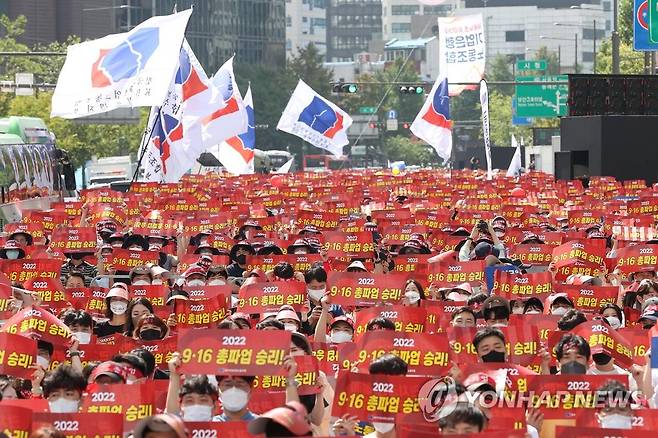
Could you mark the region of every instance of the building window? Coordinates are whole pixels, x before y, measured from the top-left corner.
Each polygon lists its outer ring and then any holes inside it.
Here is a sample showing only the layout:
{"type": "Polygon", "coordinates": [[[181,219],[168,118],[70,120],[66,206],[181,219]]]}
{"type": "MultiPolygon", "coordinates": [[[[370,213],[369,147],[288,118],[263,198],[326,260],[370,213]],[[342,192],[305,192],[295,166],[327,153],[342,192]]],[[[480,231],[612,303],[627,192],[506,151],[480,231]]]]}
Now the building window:
{"type": "Polygon", "coordinates": [[[594,53],[592,52],[582,52],[582,62],[593,63],[594,61],[594,53]]]}
{"type": "MultiPolygon", "coordinates": [[[[594,29],[592,28],[583,28],[583,37],[581,38],[588,40],[593,40],[594,38],[594,29]]],[[[601,40],[605,38],[605,30],[603,29],[597,28],[596,34],[596,38],[597,40],[601,40]]],[[[599,25],[598,21],[596,25],[599,25]]]]}
{"type": "Polygon", "coordinates": [[[291,27],[292,25],[292,18],[291,16],[287,16],[286,19],[286,25],[287,27],[291,27]]]}
{"type": "Polygon", "coordinates": [[[452,9],[452,5],[440,5],[438,6],[424,6],[423,13],[425,15],[433,15],[444,16],[448,14],[452,9]]]}
{"type": "Polygon", "coordinates": [[[420,11],[420,5],[391,5],[391,15],[395,16],[417,15],[420,11]]]}
{"type": "Polygon", "coordinates": [[[505,37],[506,42],[520,42],[525,41],[525,32],[526,31],[523,30],[519,31],[506,31],[506,35],[505,37]]]}
{"type": "Polygon", "coordinates": [[[396,34],[397,33],[410,33],[411,31],[411,24],[409,23],[392,23],[391,27],[392,33],[396,34]]]}

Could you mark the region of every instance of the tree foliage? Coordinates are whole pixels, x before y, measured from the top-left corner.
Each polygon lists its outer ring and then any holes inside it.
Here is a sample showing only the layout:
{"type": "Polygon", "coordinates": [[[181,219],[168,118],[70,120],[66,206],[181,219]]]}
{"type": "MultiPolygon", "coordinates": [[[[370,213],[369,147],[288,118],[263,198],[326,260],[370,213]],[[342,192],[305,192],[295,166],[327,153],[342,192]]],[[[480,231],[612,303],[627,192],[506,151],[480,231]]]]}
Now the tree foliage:
{"type": "Polygon", "coordinates": [[[425,166],[431,164],[438,164],[440,160],[434,149],[419,140],[414,139],[401,135],[397,135],[386,138],[383,145],[383,151],[388,160],[392,161],[403,161],[408,165],[420,165],[425,166]]]}
{"type": "Polygon", "coordinates": [[[532,131],[529,127],[513,126],[511,122],[512,118],[512,96],[507,95],[497,91],[491,91],[489,98],[490,128],[490,133],[492,145],[499,146],[510,146],[513,133],[519,142],[523,136],[526,145],[532,144],[532,131]]]}

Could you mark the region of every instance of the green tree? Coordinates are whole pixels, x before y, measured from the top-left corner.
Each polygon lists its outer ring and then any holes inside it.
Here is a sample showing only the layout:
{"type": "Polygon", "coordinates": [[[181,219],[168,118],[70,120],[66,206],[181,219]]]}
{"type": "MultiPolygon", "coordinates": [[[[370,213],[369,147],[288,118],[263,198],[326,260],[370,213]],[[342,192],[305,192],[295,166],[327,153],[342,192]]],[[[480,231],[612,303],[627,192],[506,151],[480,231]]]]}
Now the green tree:
{"type": "MultiPolygon", "coordinates": [[[[644,54],[633,50],[632,46],[622,42],[620,45],[620,74],[644,74],[644,54]]],[[[600,48],[597,49],[597,73],[602,74],[612,74],[612,45],[610,39],[608,39],[601,44],[600,48]]]]}
{"type": "MultiPolygon", "coordinates": [[[[499,54],[491,61],[486,76],[487,80],[492,82],[503,81],[514,81],[514,76],[512,70],[510,67],[514,61],[514,60],[505,55],[499,54]]],[[[498,86],[497,90],[502,93],[509,95],[514,95],[514,86],[510,85],[508,86],[498,86]]]]}
{"type": "Polygon", "coordinates": [[[633,0],[620,0],[619,5],[619,33],[621,41],[628,46],[632,46],[633,38],[634,15],[633,0]]]}
{"type": "Polygon", "coordinates": [[[307,47],[299,49],[298,53],[287,62],[287,73],[295,79],[295,85],[298,79],[301,79],[317,92],[322,95],[326,95],[331,91],[332,71],[323,66],[324,57],[313,43],[309,43],[307,47]]]}
{"type": "Polygon", "coordinates": [[[535,52],[533,59],[538,60],[547,60],[547,66],[546,75],[556,75],[560,74],[560,60],[558,54],[554,51],[549,50],[546,46],[542,46],[535,52]]]}
{"type": "Polygon", "coordinates": [[[490,120],[490,133],[492,145],[501,146],[511,146],[511,135],[514,134],[519,142],[523,136],[526,145],[531,144],[532,133],[531,129],[527,127],[515,126],[512,125],[512,97],[496,90],[490,92],[489,108],[490,120]]]}
{"type": "Polygon", "coordinates": [[[419,140],[414,139],[401,135],[397,135],[386,138],[383,145],[383,151],[387,159],[391,161],[403,161],[408,165],[426,165],[439,163],[440,159],[432,147],[427,145],[419,140]]]}

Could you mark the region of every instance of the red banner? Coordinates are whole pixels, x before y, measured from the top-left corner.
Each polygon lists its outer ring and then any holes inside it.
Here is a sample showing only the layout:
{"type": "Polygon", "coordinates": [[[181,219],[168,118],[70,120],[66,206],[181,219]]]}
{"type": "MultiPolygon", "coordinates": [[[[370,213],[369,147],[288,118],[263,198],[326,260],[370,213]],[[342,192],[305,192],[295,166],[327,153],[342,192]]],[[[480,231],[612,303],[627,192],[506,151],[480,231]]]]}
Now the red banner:
{"type": "Polygon", "coordinates": [[[318,358],[320,370],[324,372],[328,375],[333,374],[339,371],[338,350],[337,344],[324,343],[318,342],[311,342],[313,356],[318,358]]]}
{"type": "MultiPolygon", "coordinates": [[[[321,391],[321,387],[316,384],[319,370],[319,361],[315,356],[306,356],[293,357],[297,364],[297,372],[295,376],[295,380],[298,384],[297,391],[299,395],[317,394],[321,391]]],[[[282,375],[266,375],[264,376],[256,376],[253,387],[257,391],[264,391],[269,393],[286,392],[287,377],[282,375]]]]}
{"type": "Polygon", "coordinates": [[[115,248],[111,255],[111,264],[115,270],[120,270],[129,271],[136,267],[144,265],[147,263],[151,263],[157,265],[159,261],[159,253],[154,251],[137,251],[119,248],[115,248]]]}
{"type": "Polygon", "coordinates": [[[648,432],[641,430],[634,430],[618,429],[595,427],[585,427],[579,424],[578,426],[572,426],[574,427],[559,425],[555,427],[555,436],[562,438],[609,438],[613,437],[618,438],[646,438],[648,432]]]}
{"type": "Polygon", "coordinates": [[[34,340],[18,335],[7,333],[0,333],[0,374],[8,375],[26,379],[30,379],[34,369],[31,367],[36,363],[37,347],[34,340]]]}
{"type": "Polygon", "coordinates": [[[23,308],[8,320],[4,324],[0,331],[5,333],[16,334],[29,338],[47,341],[57,345],[69,345],[72,335],[67,326],[54,315],[39,306],[34,305],[23,308]]]}
{"type": "Polygon", "coordinates": [[[122,209],[117,207],[116,210],[112,205],[97,204],[90,209],[88,219],[89,222],[95,224],[105,219],[110,219],[114,221],[120,225],[125,225],[127,218],[127,213],[122,209]]]}
{"type": "Polygon", "coordinates": [[[459,262],[447,263],[433,263],[428,266],[427,282],[440,286],[445,286],[468,282],[472,284],[478,284],[485,279],[484,273],[485,265],[484,260],[478,261],[459,262]]]}
{"type": "Polygon", "coordinates": [[[324,231],[335,230],[338,225],[340,218],[340,213],[320,212],[316,211],[300,210],[297,215],[296,225],[300,228],[309,225],[315,226],[319,230],[324,231]]]}
{"type": "Polygon", "coordinates": [[[350,234],[339,232],[325,232],[324,237],[325,241],[323,247],[326,250],[329,257],[365,258],[370,258],[374,257],[374,247],[372,233],[368,232],[350,233],[350,234]]]}
{"type": "Polygon", "coordinates": [[[11,438],[27,438],[30,436],[32,429],[32,410],[25,407],[7,405],[7,401],[3,403],[0,403],[0,411],[3,413],[0,416],[0,432],[2,432],[11,438]]]}
{"type": "Polygon", "coordinates": [[[291,281],[280,281],[261,283],[254,283],[241,287],[239,294],[239,298],[238,311],[248,313],[254,313],[277,312],[282,305],[291,305],[296,311],[300,311],[303,306],[306,302],[306,285],[302,282],[293,280],[291,281]]]}
{"type": "Polygon", "coordinates": [[[585,312],[598,312],[601,307],[608,303],[616,303],[617,297],[619,293],[619,286],[568,285],[559,285],[560,292],[567,293],[574,303],[576,308],[585,312]]]}
{"type": "Polygon", "coordinates": [[[169,292],[168,288],[163,285],[128,285],[129,292],[129,296],[133,298],[146,298],[155,306],[165,306],[167,296],[169,292]]]}
{"type": "Polygon", "coordinates": [[[175,311],[177,323],[182,327],[214,327],[228,315],[227,305],[225,296],[221,295],[212,298],[199,300],[175,300],[175,311]]]}
{"type": "Polygon", "coordinates": [[[54,309],[61,309],[67,306],[68,302],[64,294],[62,284],[60,279],[46,278],[41,279],[32,279],[24,283],[24,288],[36,292],[40,298],[42,307],[54,309]]]}
{"type": "Polygon", "coordinates": [[[36,278],[46,278],[59,279],[61,270],[62,263],[58,260],[42,259],[34,259],[30,260],[2,260],[2,272],[13,282],[23,283],[28,280],[36,278]]]}
{"type": "Polygon", "coordinates": [[[513,259],[518,259],[527,264],[536,265],[548,265],[552,259],[552,252],[556,247],[555,245],[541,244],[520,244],[516,245],[511,245],[509,252],[509,257],[513,259]]]}
{"type": "Polygon", "coordinates": [[[633,350],[634,363],[643,366],[647,364],[647,358],[646,353],[650,350],[651,338],[647,335],[647,331],[641,328],[631,327],[619,328],[617,333],[623,337],[632,348],[633,350]]]}
{"type": "MultiPolygon", "coordinates": [[[[92,337],[92,343],[79,345],[78,350],[80,354],[79,356],[83,367],[94,362],[102,362],[111,360],[114,356],[118,354],[120,350],[120,345],[103,345],[94,343],[94,339],[92,337]]],[[[63,363],[71,364],[71,360],[70,355],[65,351],[60,349],[56,349],[53,354],[50,366],[52,370],[63,363]]]]}
{"type": "Polygon", "coordinates": [[[402,298],[405,285],[408,276],[404,274],[373,274],[366,272],[343,272],[331,271],[328,276],[327,287],[333,303],[343,306],[363,306],[374,305],[380,303],[396,303],[402,298]]]}
{"type": "Polygon", "coordinates": [[[254,269],[260,269],[265,272],[273,270],[276,265],[281,262],[285,262],[290,263],[293,267],[294,271],[304,272],[309,270],[314,263],[322,262],[322,257],[318,254],[297,254],[288,254],[284,255],[252,256],[247,256],[247,271],[250,271],[254,269]]]}
{"type": "Polygon", "coordinates": [[[227,301],[231,295],[231,286],[227,285],[223,285],[211,286],[205,285],[207,286],[185,286],[185,290],[188,294],[190,300],[195,300],[208,299],[216,297],[222,297],[227,301]]]}
{"type": "Polygon", "coordinates": [[[91,384],[87,387],[86,394],[82,401],[81,412],[98,414],[100,413],[121,414],[123,419],[124,431],[131,431],[140,420],[155,414],[153,405],[154,403],[154,386],[152,382],[139,384],[113,384],[105,385],[91,384]]]}
{"type": "Polygon", "coordinates": [[[58,250],[64,253],[92,253],[96,251],[97,241],[96,230],[92,227],[61,227],[53,230],[50,246],[53,249],[58,250]]]}
{"type": "Polygon", "coordinates": [[[346,372],[340,372],[337,379],[332,416],[341,417],[345,415],[355,416],[362,421],[375,422],[393,422],[398,414],[409,414],[421,411],[418,400],[420,390],[429,379],[422,377],[396,376],[390,375],[375,375],[346,372]]]}
{"type": "Polygon", "coordinates": [[[67,438],[98,438],[101,430],[103,438],[122,438],[124,429],[123,419],[121,415],[108,413],[89,413],[34,413],[32,425],[33,430],[50,425],[60,432],[67,438]]]}
{"type": "Polygon", "coordinates": [[[595,241],[588,241],[587,243],[575,241],[571,241],[559,246],[553,250],[553,261],[558,269],[571,263],[576,262],[580,262],[603,266],[606,253],[605,246],[593,243],[595,241]]]}
{"type": "Polygon", "coordinates": [[[509,271],[496,270],[494,276],[495,281],[492,293],[500,295],[509,300],[548,294],[552,293],[552,274],[548,271],[526,274],[516,273],[509,271]]]}
{"type": "Polygon", "coordinates": [[[192,374],[239,375],[247,376],[264,375],[281,375],[283,358],[289,353],[291,336],[289,332],[281,331],[274,331],[263,337],[263,332],[255,330],[231,330],[209,329],[201,331],[196,329],[184,329],[179,331],[178,344],[178,350],[181,354],[182,360],[181,374],[192,374]]]}
{"type": "Polygon", "coordinates": [[[587,321],[579,325],[571,331],[574,333],[581,336],[588,341],[592,354],[604,353],[610,356],[614,359],[616,364],[624,368],[629,369],[633,363],[633,349],[626,339],[609,326],[598,321],[587,321]]]}
{"type": "Polygon", "coordinates": [[[124,352],[128,352],[134,349],[142,348],[150,352],[154,356],[156,368],[167,369],[167,363],[171,358],[173,353],[177,351],[177,335],[173,335],[161,340],[149,341],[135,340],[128,338],[124,338],[123,342],[120,345],[120,351],[124,352]]]}
{"type": "MultiPolygon", "coordinates": [[[[265,435],[253,435],[248,432],[248,421],[231,421],[229,422],[185,422],[189,438],[251,438],[255,437],[260,438],[265,435]]],[[[257,412],[265,412],[269,409],[261,410],[255,410],[251,400],[249,406],[257,412]]],[[[284,401],[276,406],[280,406],[285,403],[285,396],[284,401]]]]}
{"type": "Polygon", "coordinates": [[[616,264],[615,269],[618,269],[622,274],[627,275],[634,272],[647,271],[654,271],[658,270],[658,245],[652,245],[638,245],[622,248],[617,251],[616,264]]]}
{"type": "Polygon", "coordinates": [[[371,319],[382,317],[390,320],[395,323],[396,332],[419,333],[425,332],[428,318],[428,310],[422,307],[413,307],[401,305],[393,305],[391,306],[383,306],[369,307],[356,312],[356,320],[355,337],[358,337],[366,332],[366,326],[371,319]]]}

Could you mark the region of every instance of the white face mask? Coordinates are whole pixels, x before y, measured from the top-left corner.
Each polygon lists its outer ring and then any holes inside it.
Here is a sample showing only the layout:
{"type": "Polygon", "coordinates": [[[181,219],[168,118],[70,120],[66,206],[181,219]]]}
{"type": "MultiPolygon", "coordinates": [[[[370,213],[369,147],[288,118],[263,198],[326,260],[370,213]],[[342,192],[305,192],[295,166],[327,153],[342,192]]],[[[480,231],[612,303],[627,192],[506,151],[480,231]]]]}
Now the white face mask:
{"type": "Polygon", "coordinates": [[[13,260],[18,259],[19,253],[19,251],[17,250],[6,250],[6,255],[7,259],[13,260]]]}
{"type": "Polygon", "coordinates": [[[614,316],[605,317],[607,321],[613,329],[617,329],[621,327],[621,322],[618,317],[614,316]]]}
{"type": "Polygon", "coordinates": [[[151,285],[151,283],[147,280],[137,280],[132,282],[132,285],[136,286],[140,286],[151,285]]]}
{"type": "Polygon", "coordinates": [[[285,325],[284,323],[285,330],[288,331],[294,332],[297,331],[297,325],[295,324],[290,323],[286,323],[285,325]]]}
{"type": "Polygon", "coordinates": [[[332,331],[330,335],[330,340],[332,343],[336,343],[338,344],[342,343],[349,342],[352,340],[352,335],[346,332],[342,331],[332,331]]]}
{"type": "Polygon", "coordinates": [[[515,314],[523,314],[523,308],[521,307],[515,307],[512,309],[512,313],[515,314]]]}
{"type": "Polygon", "coordinates": [[[213,279],[209,280],[207,284],[211,286],[221,286],[226,285],[226,281],[224,279],[218,278],[213,279]]]}
{"type": "Polygon", "coordinates": [[[464,294],[457,292],[452,292],[448,294],[446,298],[449,300],[459,302],[467,302],[470,297],[470,295],[464,294]]]}
{"type": "Polygon", "coordinates": [[[206,284],[204,280],[198,279],[194,279],[192,280],[186,281],[186,285],[189,286],[194,287],[205,286],[206,284]]]}
{"type": "Polygon", "coordinates": [[[326,291],[326,286],[325,288],[319,289],[307,289],[307,294],[308,292],[309,297],[316,301],[320,301],[323,296],[325,295],[326,291]]]}
{"type": "Polygon", "coordinates": [[[498,328],[503,327],[507,327],[508,325],[507,323],[501,322],[497,322],[492,324],[491,323],[490,327],[498,328]]]}
{"type": "Polygon", "coordinates": [[[227,390],[222,392],[220,397],[222,403],[223,409],[229,412],[238,412],[245,408],[248,402],[249,395],[246,391],[236,388],[231,388],[227,390]]]}
{"type": "Polygon", "coordinates": [[[208,421],[212,421],[212,406],[204,405],[194,404],[186,406],[182,410],[182,417],[184,421],[201,422],[208,421]]]}
{"type": "Polygon", "coordinates": [[[541,312],[539,310],[531,309],[524,313],[527,314],[540,314],[541,312]]]}
{"type": "Polygon", "coordinates": [[[77,338],[80,344],[89,344],[91,340],[91,334],[86,332],[73,332],[72,334],[77,338]]]}
{"type": "Polygon", "coordinates": [[[410,292],[405,292],[405,297],[408,301],[408,302],[412,304],[417,302],[420,301],[420,293],[415,291],[408,291],[410,292]]]}
{"type": "Polygon", "coordinates": [[[110,304],[110,310],[116,315],[122,315],[126,312],[128,305],[127,303],[123,302],[113,302],[111,303],[110,304]]]}
{"type": "Polygon", "coordinates": [[[602,428],[627,429],[632,429],[632,417],[620,414],[612,414],[600,417],[600,421],[602,428]]]}
{"type": "Polygon", "coordinates": [[[36,361],[37,359],[37,364],[41,366],[45,369],[47,370],[50,364],[50,361],[42,356],[37,356],[36,361]]]}
{"type": "Polygon", "coordinates": [[[556,315],[561,316],[565,314],[566,314],[569,309],[565,307],[559,307],[551,310],[552,315],[556,315]]]}
{"type": "Polygon", "coordinates": [[[372,424],[375,430],[380,433],[387,433],[394,429],[395,425],[394,423],[385,423],[373,422],[372,424]]]}
{"type": "Polygon", "coordinates": [[[307,254],[307,250],[305,249],[298,249],[294,250],[293,254],[298,255],[305,255],[307,254]]]}
{"type": "Polygon", "coordinates": [[[51,413],[77,413],[79,406],[79,400],[72,400],[61,397],[49,402],[49,408],[51,413]]]}
{"type": "Polygon", "coordinates": [[[151,283],[153,285],[161,285],[163,284],[163,280],[159,278],[155,278],[157,279],[153,279],[151,283]]]}

